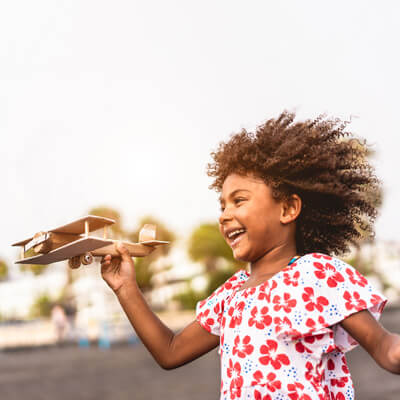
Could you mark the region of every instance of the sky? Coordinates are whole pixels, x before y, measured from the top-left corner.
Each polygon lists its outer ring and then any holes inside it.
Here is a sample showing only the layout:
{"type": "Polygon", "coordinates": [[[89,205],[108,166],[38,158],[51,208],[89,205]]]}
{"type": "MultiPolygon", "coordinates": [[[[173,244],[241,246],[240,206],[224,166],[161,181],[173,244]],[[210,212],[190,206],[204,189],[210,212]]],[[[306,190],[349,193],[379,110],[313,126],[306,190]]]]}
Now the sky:
{"type": "Polygon", "coordinates": [[[400,4],[395,1],[278,1],[143,1],[93,1],[15,0],[0,4],[0,161],[2,220],[0,235],[0,257],[11,263],[18,253],[10,245],[39,231],[53,228],[83,216],[95,206],[109,206],[119,210],[126,229],[133,229],[143,215],[154,215],[185,239],[200,222],[217,220],[219,212],[217,194],[207,188],[212,183],[206,174],[206,167],[219,143],[244,128],[251,130],[286,109],[296,111],[298,119],[313,118],[322,113],[345,119],[354,117],[349,129],[369,142],[376,152],[373,163],[384,187],[384,203],[376,225],[376,237],[381,240],[400,240],[400,187],[398,174],[400,58],[398,49],[400,4]]]}

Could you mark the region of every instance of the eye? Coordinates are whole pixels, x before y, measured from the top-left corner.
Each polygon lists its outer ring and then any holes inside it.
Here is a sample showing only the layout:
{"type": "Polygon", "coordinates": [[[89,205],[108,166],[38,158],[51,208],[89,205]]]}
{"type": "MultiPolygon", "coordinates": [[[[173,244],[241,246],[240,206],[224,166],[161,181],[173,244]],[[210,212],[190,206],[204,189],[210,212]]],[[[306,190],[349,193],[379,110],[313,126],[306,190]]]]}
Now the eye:
{"type": "Polygon", "coordinates": [[[235,198],[234,201],[235,204],[239,204],[241,202],[245,200],[246,199],[242,198],[238,197],[240,198],[235,198]]]}

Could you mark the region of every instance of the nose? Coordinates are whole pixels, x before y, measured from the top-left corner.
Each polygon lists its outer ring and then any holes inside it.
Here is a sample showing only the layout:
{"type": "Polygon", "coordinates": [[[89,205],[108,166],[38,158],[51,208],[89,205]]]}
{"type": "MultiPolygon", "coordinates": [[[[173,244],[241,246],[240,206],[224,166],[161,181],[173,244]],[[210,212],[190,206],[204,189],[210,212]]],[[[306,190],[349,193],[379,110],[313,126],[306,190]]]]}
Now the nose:
{"type": "Polygon", "coordinates": [[[221,213],[221,214],[219,218],[219,223],[221,226],[225,223],[233,219],[230,213],[229,212],[228,207],[226,207],[221,213]]]}

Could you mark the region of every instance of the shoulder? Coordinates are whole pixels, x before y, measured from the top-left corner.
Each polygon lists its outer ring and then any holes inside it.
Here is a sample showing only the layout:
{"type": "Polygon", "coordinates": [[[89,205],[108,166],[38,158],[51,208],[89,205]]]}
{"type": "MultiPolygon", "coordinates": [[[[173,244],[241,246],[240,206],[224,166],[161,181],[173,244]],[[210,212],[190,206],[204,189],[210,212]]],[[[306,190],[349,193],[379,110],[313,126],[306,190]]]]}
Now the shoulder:
{"type": "Polygon", "coordinates": [[[300,264],[304,267],[308,265],[314,270],[325,271],[331,272],[336,271],[343,273],[347,270],[354,272],[355,268],[343,260],[334,256],[329,255],[322,253],[315,252],[306,254],[297,260],[296,263],[300,264]]]}
{"type": "Polygon", "coordinates": [[[311,283],[314,279],[319,286],[323,280],[328,287],[337,287],[339,284],[351,281],[351,283],[357,283],[361,285],[366,285],[368,280],[350,264],[339,258],[322,253],[315,252],[313,253],[309,253],[300,258],[296,261],[300,274],[307,275],[307,280],[311,283]]]}

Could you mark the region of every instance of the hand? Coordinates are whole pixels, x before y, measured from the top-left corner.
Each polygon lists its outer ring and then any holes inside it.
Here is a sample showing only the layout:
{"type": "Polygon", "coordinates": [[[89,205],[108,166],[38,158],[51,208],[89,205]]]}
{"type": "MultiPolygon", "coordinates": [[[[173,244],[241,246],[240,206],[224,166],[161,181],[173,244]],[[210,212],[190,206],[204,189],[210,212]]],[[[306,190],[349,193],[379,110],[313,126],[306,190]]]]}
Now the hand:
{"type": "Polygon", "coordinates": [[[125,247],[120,243],[116,244],[116,249],[120,256],[112,258],[111,255],[107,255],[102,259],[101,268],[101,273],[103,278],[114,292],[118,292],[124,285],[132,284],[137,285],[136,281],[136,277],[133,259],[131,257],[126,247],[125,247]]]}

